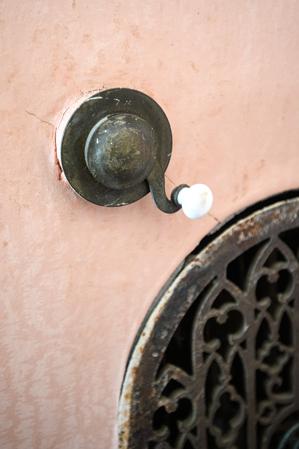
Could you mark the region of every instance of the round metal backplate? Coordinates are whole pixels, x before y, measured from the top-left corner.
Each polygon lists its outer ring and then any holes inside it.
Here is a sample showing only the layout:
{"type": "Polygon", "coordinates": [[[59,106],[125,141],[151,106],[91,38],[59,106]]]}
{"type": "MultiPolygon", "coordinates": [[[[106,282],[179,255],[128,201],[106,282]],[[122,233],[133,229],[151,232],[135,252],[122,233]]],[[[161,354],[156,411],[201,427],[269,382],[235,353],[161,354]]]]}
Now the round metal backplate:
{"type": "Polygon", "coordinates": [[[161,108],[153,99],[141,92],[125,88],[116,88],[97,93],[86,100],[73,114],[67,124],[64,133],[61,146],[61,164],[65,175],[72,188],[83,198],[98,205],[115,207],[126,205],[134,202],[146,195],[149,191],[148,183],[144,181],[134,187],[121,190],[110,189],[96,181],[89,171],[85,162],[84,151],[85,143],[89,133],[96,123],[107,115],[119,113],[129,113],[137,115],[150,123],[156,135],[158,143],[158,151],[157,158],[164,173],[171,157],[172,145],[172,133],[167,117],[161,108]]]}

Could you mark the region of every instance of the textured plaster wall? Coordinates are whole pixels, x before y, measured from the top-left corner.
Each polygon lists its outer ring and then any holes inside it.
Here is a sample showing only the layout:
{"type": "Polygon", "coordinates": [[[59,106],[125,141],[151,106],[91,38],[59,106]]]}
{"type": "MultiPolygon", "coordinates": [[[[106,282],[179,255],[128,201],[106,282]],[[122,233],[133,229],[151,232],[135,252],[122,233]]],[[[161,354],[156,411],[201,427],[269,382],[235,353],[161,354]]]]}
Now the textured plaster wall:
{"type": "Polygon", "coordinates": [[[122,86],[139,89],[154,97],[166,112],[172,125],[174,137],[173,157],[168,170],[168,187],[183,182],[205,182],[211,186],[215,195],[214,214],[220,221],[241,208],[273,193],[298,187],[299,101],[299,2],[292,0],[174,0],[125,1],[83,0],[2,0],[0,4],[1,88],[0,115],[1,139],[1,215],[0,390],[0,449],[116,449],[116,419],[118,396],[128,351],[142,318],[160,288],[183,258],[216,223],[212,216],[192,223],[179,214],[167,216],[155,209],[149,196],[135,204],[121,209],[107,209],[94,206],[77,197],[59,177],[55,159],[55,130],[66,108],[89,90],[122,86]]]}

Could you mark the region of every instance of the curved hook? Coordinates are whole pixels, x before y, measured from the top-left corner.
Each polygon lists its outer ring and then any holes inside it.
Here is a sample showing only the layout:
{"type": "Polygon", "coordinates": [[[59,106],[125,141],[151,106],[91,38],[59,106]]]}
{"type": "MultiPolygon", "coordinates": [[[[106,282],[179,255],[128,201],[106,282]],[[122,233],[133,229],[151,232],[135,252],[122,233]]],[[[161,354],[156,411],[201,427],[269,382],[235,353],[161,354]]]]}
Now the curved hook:
{"type": "Polygon", "coordinates": [[[156,159],[154,165],[147,179],[152,196],[157,207],[162,211],[169,214],[177,212],[182,206],[177,202],[177,198],[178,192],[183,188],[187,185],[180,185],[174,189],[171,195],[171,199],[168,199],[165,190],[165,182],[164,173],[160,165],[156,159]]]}

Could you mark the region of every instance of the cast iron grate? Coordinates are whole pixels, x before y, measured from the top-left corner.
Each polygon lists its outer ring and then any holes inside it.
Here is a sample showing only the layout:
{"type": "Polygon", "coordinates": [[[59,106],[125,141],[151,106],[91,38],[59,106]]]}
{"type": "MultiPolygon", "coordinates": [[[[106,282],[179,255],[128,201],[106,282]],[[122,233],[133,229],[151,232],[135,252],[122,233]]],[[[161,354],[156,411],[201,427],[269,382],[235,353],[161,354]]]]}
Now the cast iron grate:
{"type": "Polygon", "coordinates": [[[297,355],[299,342],[298,302],[299,298],[299,200],[295,198],[268,206],[235,223],[189,259],[180,273],[173,279],[156,300],[144,323],[136,340],[128,365],[120,401],[120,449],[299,449],[299,359],[297,355]]]}

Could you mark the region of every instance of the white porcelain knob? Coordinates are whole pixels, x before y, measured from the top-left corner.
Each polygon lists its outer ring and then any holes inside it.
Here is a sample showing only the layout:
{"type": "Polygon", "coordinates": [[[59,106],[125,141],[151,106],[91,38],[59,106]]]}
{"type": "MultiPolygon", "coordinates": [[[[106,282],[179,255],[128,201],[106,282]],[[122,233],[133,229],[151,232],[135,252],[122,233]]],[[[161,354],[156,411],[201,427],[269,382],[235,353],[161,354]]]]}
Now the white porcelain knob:
{"type": "Polygon", "coordinates": [[[205,215],[209,212],[212,206],[213,202],[213,194],[211,190],[207,185],[203,184],[195,184],[190,187],[183,187],[178,193],[177,197],[177,201],[182,207],[183,212],[188,218],[192,219],[196,219],[200,218],[205,215]]]}

